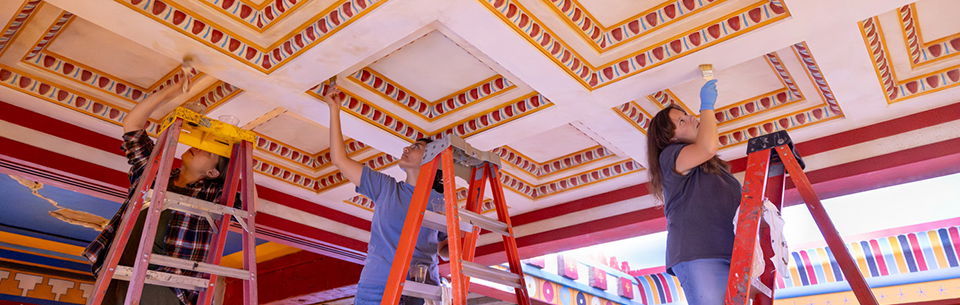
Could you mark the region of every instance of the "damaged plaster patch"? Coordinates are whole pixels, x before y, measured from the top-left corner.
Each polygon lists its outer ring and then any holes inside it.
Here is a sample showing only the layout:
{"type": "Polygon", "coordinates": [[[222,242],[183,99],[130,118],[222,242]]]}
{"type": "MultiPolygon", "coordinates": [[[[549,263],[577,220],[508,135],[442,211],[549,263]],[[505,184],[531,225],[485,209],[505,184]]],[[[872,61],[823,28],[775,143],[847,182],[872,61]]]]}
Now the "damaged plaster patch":
{"type": "Polygon", "coordinates": [[[44,187],[43,183],[26,179],[12,175],[8,175],[12,178],[31,191],[33,195],[45,200],[58,209],[48,212],[50,216],[67,223],[81,226],[93,229],[101,232],[108,221],[107,219],[91,213],[61,207],[58,202],[40,194],[38,191],[44,187]]]}

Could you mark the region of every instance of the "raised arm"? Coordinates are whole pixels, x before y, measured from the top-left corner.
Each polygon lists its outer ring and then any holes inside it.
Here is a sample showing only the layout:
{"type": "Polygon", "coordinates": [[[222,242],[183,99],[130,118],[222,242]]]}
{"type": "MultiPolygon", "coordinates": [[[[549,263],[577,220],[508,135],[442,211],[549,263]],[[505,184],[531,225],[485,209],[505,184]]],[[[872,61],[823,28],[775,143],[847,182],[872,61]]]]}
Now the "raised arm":
{"type": "Polygon", "coordinates": [[[329,119],[329,137],[331,160],[333,163],[347,179],[355,185],[360,185],[363,168],[362,164],[351,159],[347,156],[340,123],[340,107],[345,96],[340,90],[335,87],[331,87],[328,91],[323,100],[328,104],[330,116],[329,119]]]}
{"type": "Polygon", "coordinates": [[[185,69],[179,81],[159,91],[149,95],[134,107],[127,115],[123,121],[123,127],[124,133],[139,130],[145,128],[146,124],[149,119],[151,114],[161,106],[179,94],[189,91],[191,84],[185,69]]]}
{"type": "Polygon", "coordinates": [[[719,148],[719,143],[717,123],[714,110],[714,106],[716,102],[717,96],[716,80],[710,80],[702,87],[700,92],[701,102],[699,127],[695,142],[690,145],[685,146],[678,155],[675,167],[676,171],[680,173],[685,173],[709,160],[715,156],[719,148]]]}

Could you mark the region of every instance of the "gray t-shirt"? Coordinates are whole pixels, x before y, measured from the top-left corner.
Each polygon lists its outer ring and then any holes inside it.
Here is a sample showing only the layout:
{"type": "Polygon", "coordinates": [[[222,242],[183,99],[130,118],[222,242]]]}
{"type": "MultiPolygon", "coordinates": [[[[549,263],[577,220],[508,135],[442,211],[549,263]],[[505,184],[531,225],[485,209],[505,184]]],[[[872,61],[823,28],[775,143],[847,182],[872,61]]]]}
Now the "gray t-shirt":
{"type": "Polygon", "coordinates": [[[731,258],[734,239],[734,228],[732,221],[740,202],[741,194],[741,184],[733,175],[725,171],[719,175],[704,172],[699,166],[692,169],[685,175],[676,172],[675,167],[677,158],[681,150],[687,144],[671,144],[662,151],[659,160],[661,166],[668,234],[667,239],[666,264],[668,273],[673,274],[671,267],[678,263],[703,258],[731,258]]]}
{"type": "MultiPolygon", "coordinates": [[[[360,183],[355,190],[374,201],[375,207],[371,225],[371,234],[367,256],[360,276],[355,303],[359,305],[379,304],[383,294],[412,197],[414,186],[364,166],[360,183]]],[[[437,249],[438,245],[438,231],[424,227],[420,230],[410,266],[421,264],[429,266],[428,281],[435,283],[439,282],[437,249]]],[[[443,194],[431,191],[427,209],[436,212],[442,212],[444,208],[443,194]]]]}

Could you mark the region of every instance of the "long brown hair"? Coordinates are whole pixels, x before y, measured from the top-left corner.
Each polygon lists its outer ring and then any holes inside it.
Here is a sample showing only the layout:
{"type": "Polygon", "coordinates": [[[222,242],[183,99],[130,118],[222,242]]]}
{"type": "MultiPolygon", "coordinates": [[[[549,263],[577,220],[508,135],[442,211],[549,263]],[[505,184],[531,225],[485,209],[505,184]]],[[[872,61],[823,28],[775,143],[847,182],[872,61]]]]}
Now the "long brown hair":
{"type": "MultiPolygon", "coordinates": [[[[673,139],[676,126],[673,123],[669,116],[670,110],[676,109],[687,114],[684,110],[676,105],[671,104],[656,114],[649,124],[647,135],[648,159],[648,171],[650,178],[648,189],[654,196],[662,202],[664,200],[663,195],[663,180],[660,162],[660,154],[669,145],[675,143],[673,139]]],[[[729,165],[724,161],[716,156],[698,166],[706,173],[717,174],[721,174],[729,170],[729,165]]]]}

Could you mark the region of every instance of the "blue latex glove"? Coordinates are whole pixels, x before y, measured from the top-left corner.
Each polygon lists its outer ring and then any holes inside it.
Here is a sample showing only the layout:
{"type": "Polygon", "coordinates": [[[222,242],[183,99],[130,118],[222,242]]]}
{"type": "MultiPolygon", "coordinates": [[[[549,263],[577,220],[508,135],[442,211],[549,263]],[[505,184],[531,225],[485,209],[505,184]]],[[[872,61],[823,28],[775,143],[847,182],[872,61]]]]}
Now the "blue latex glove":
{"type": "Polygon", "coordinates": [[[700,91],[700,98],[701,102],[700,111],[709,110],[713,110],[717,99],[718,94],[716,86],[717,80],[713,79],[705,83],[702,87],[700,91]]]}

